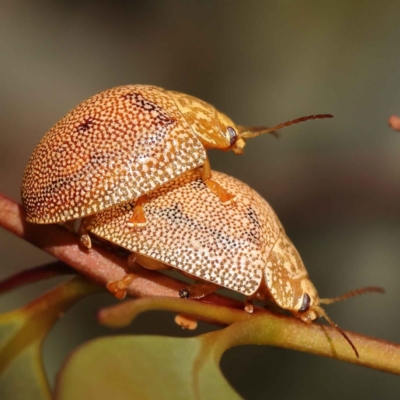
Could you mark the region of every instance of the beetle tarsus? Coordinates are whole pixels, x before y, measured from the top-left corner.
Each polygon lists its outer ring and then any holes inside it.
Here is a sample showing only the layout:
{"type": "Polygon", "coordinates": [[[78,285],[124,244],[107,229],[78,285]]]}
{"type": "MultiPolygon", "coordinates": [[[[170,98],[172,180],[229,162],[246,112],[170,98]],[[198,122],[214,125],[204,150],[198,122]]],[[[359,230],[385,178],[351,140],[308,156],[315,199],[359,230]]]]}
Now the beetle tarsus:
{"type": "Polygon", "coordinates": [[[215,195],[217,195],[219,199],[223,205],[230,205],[235,202],[236,196],[232,194],[227,191],[218,183],[212,179],[209,179],[205,182],[207,186],[215,195]]]}
{"type": "Polygon", "coordinates": [[[147,223],[144,210],[144,203],[145,205],[147,199],[146,196],[140,196],[136,201],[132,217],[131,217],[127,223],[127,225],[131,228],[139,229],[145,227],[147,223]]]}
{"type": "Polygon", "coordinates": [[[79,227],[78,230],[79,237],[81,245],[85,247],[86,249],[90,249],[92,248],[92,244],[91,239],[86,228],[87,224],[87,220],[86,219],[82,219],[79,227]]]}
{"type": "Polygon", "coordinates": [[[125,298],[127,293],[127,290],[129,286],[133,281],[136,277],[136,275],[134,274],[126,274],[122,279],[114,281],[109,281],[106,286],[108,291],[111,293],[117,298],[121,300],[125,298]]]}

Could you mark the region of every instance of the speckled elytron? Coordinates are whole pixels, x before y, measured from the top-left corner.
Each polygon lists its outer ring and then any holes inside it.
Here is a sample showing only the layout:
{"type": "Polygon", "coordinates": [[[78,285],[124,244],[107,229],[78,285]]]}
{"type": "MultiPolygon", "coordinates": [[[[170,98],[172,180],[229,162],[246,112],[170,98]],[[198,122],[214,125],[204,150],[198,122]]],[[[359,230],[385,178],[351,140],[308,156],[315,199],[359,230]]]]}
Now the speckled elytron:
{"type": "Polygon", "coordinates": [[[222,185],[237,195],[235,207],[227,208],[215,201],[200,177],[198,171],[190,171],[175,180],[153,191],[144,207],[149,223],[143,230],[133,231],[125,226],[131,216],[134,208],[133,202],[110,208],[91,217],[86,228],[94,234],[138,254],[154,259],[185,272],[195,277],[239,292],[249,297],[272,299],[282,308],[289,310],[305,321],[314,320],[317,316],[314,306],[319,304],[318,295],[308,276],[300,256],[286,235],[276,215],[268,203],[252,189],[243,183],[231,177],[214,171],[214,178],[222,185]],[[309,309],[299,313],[304,307],[304,293],[309,297],[308,303],[309,309]]]}
{"type": "MultiPolygon", "coordinates": [[[[23,178],[22,197],[28,221],[38,223],[54,223],[87,216],[114,205],[135,199],[174,179],[187,171],[203,165],[203,181],[211,181],[211,173],[205,148],[231,149],[237,153],[242,153],[246,138],[272,131],[263,127],[247,128],[235,125],[229,118],[205,102],[191,96],[146,85],[128,85],[107,90],[90,98],[79,105],[56,124],[41,140],[30,159],[23,178]]],[[[235,197],[217,185],[210,184],[209,188],[217,194],[222,202],[228,203],[235,197]]],[[[302,118],[274,128],[278,129],[303,120],[330,117],[329,115],[319,115],[302,118]]]]}
{"type": "MultiPolygon", "coordinates": [[[[382,292],[382,288],[370,287],[360,289],[334,299],[320,299],[316,290],[310,279],[299,254],[287,236],[277,216],[268,203],[256,192],[240,181],[218,172],[214,172],[214,179],[237,196],[235,207],[227,208],[215,201],[197,169],[186,173],[153,191],[144,206],[149,223],[144,229],[137,231],[127,228],[127,222],[131,217],[135,207],[134,201],[113,207],[89,217],[87,225],[88,231],[97,236],[120,246],[133,252],[133,259],[144,267],[152,269],[176,268],[211,286],[204,295],[211,293],[220,286],[234,290],[246,296],[248,300],[257,299],[272,301],[306,323],[310,323],[318,317],[323,317],[343,335],[358,356],[357,350],[346,334],[332,322],[320,305],[334,302],[367,292],[382,292]]],[[[120,287],[118,281],[112,283],[116,289],[115,294],[125,285],[124,278],[120,287]]],[[[131,278],[125,287],[130,286],[131,278]]]]}

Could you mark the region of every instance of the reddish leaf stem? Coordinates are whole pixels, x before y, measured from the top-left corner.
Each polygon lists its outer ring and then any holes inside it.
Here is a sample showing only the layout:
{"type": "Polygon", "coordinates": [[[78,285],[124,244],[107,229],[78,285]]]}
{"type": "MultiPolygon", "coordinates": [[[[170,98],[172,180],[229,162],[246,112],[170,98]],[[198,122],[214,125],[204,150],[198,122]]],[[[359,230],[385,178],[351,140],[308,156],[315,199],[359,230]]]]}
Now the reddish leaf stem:
{"type": "Polygon", "coordinates": [[[20,272],[0,282],[0,295],[7,292],[11,291],[21,286],[57,276],[63,275],[74,274],[74,270],[69,267],[60,261],[56,261],[51,263],[41,266],[20,272]]]}

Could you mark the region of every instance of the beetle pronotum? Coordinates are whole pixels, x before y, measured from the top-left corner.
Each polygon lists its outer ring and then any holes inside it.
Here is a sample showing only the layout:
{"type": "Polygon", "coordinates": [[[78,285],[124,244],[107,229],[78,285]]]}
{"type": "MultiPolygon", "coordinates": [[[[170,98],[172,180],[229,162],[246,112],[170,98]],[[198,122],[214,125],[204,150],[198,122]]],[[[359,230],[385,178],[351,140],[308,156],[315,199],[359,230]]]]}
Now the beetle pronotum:
{"type": "MultiPolygon", "coordinates": [[[[127,85],[106,90],[81,103],[58,122],[42,139],[31,156],[23,177],[22,198],[28,221],[36,223],[57,223],[88,216],[112,206],[136,199],[136,209],[127,224],[132,227],[143,227],[147,221],[143,209],[147,193],[172,180],[189,170],[202,166],[202,179],[223,204],[230,204],[234,199],[236,193],[228,191],[211,178],[211,170],[205,149],[216,148],[242,154],[246,139],[268,133],[305,120],[332,117],[326,114],[308,116],[284,123],[272,128],[260,127],[245,127],[234,124],[232,120],[209,104],[192,96],[147,85],[127,85]]],[[[83,224],[80,230],[82,243],[90,249],[90,239],[83,224]]]]}
{"type": "MultiPolygon", "coordinates": [[[[358,357],[358,352],[346,334],[331,321],[319,304],[330,303],[369,291],[382,291],[382,288],[370,287],[361,289],[335,299],[320,299],[310,279],[299,254],[287,236],[273,209],[259,194],[243,183],[231,177],[214,171],[214,180],[237,196],[235,207],[227,208],[214,200],[197,169],[187,173],[153,191],[144,206],[149,223],[142,231],[132,231],[126,226],[135,209],[134,201],[107,209],[90,217],[87,224],[87,230],[99,237],[107,240],[133,252],[131,258],[146,268],[155,269],[176,268],[202,282],[179,292],[181,297],[200,298],[213,292],[221,286],[238,292],[246,296],[248,300],[255,299],[271,301],[308,324],[321,316],[339,330],[352,347],[358,357]]],[[[109,283],[108,289],[121,299],[133,277],[129,275],[121,281],[109,283]]],[[[253,310],[247,302],[247,311],[253,310]]]]}

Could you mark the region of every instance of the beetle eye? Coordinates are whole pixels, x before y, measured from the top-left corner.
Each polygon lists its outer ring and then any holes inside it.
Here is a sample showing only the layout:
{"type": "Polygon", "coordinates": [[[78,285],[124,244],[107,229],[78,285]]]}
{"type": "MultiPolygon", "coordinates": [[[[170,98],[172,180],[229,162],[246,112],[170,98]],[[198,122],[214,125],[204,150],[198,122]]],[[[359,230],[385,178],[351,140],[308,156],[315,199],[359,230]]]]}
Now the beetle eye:
{"type": "Polygon", "coordinates": [[[235,129],[229,126],[228,125],[227,130],[229,135],[230,145],[231,146],[233,146],[236,142],[238,138],[237,131],[236,133],[235,129]]]}
{"type": "Polygon", "coordinates": [[[310,304],[310,298],[308,294],[306,292],[303,296],[302,304],[299,310],[298,311],[299,313],[303,313],[309,310],[310,304]]]}

